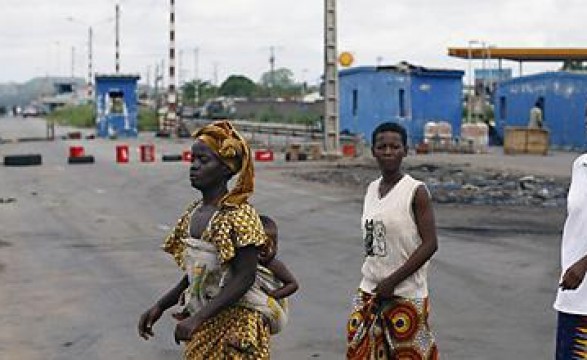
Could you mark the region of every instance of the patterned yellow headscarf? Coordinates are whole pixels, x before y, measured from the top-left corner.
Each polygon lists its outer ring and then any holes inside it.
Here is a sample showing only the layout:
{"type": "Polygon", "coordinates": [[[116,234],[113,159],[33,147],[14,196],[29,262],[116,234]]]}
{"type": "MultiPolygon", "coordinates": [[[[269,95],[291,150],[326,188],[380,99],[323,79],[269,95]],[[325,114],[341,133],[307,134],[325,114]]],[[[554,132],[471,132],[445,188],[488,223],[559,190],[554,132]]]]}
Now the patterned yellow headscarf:
{"type": "Polygon", "coordinates": [[[236,130],[230,122],[224,120],[211,123],[196,131],[191,135],[194,139],[202,141],[216,153],[224,164],[226,164],[232,172],[239,175],[236,184],[232,190],[221,200],[221,204],[232,205],[239,205],[247,201],[253,192],[254,188],[254,171],[250,148],[245,140],[236,130]]]}

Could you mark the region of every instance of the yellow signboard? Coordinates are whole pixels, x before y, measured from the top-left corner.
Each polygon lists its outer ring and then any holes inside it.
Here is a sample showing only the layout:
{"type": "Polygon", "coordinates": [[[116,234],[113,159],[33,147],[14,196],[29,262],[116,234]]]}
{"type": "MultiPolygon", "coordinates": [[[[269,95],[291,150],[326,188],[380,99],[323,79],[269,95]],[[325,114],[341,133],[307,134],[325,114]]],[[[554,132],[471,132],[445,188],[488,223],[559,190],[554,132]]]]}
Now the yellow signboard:
{"type": "Polygon", "coordinates": [[[345,51],[340,54],[338,58],[339,64],[343,67],[347,67],[351,66],[354,61],[354,59],[353,55],[349,52],[347,52],[345,51]]]}

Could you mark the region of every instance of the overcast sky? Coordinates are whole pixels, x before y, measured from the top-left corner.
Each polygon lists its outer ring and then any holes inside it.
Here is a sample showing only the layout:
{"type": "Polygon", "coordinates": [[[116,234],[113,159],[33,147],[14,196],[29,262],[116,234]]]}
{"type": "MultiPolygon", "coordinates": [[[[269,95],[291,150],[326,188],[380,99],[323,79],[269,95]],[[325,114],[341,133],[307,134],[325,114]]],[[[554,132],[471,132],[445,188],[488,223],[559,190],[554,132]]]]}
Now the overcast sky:
{"type": "MultiPolygon", "coordinates": [[[[418,65],[467,70],[467,61],[447,56],[447,48],[451,46],[466,47],[469,40],[478,40],[499,47],[587,47],[587,3],[582,0],[338,0],[338,51],[351,51],[356,59],[354,65],[394,64],[400,61],[407,61],[418,65]]],[[[182,79],[193,79],[196,67],[199,79],[222,82],[230,74],[245,75],[257,82],[262,73],[268,71],[270,47],[275,47],[275,66],[292,69],[297,80],[316,84],[323,70],[323,0],[176,0],[177,47],[181,52],[182,79]],[[199,56],[196,63],[194,53],[197,47],[199,56]]],[[[3,6],[0,24],[0,82],[16,81],[22,82],[36,76],[53,75],[71,76],[73,46],[74,50],[74,74],[84,78],[87,74],[88,28],[92,24],[94,31],[94,70],[100,73],[114,72],[115,46],[115,0],[0,0],[3,6]]],[[[140,73],[144,82],[150,70],[152,80],[156,65],[167,59],[168,39],[169,0],[120,0],[121,72],[140,73]]],[[[525,65],[525,73],[554,69],[560,64],[542,64],[525,65]]],[[[505,66],[518,70],[517,63],[504,62],[505,66]]]]}

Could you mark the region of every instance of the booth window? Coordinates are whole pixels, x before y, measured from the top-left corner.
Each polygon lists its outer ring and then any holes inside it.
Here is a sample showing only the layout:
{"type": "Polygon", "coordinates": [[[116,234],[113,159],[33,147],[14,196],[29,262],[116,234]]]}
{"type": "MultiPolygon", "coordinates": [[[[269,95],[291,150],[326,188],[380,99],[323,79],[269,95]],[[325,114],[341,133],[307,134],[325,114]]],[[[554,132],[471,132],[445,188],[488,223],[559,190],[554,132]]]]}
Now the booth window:
{"type": "Polygon", "coordinates": [[[124,99],[123,92],[121,91],[111,91],[113,92],[109,92],[109,96],[110,102],[109,107],[110,113],[115,114],[123,114],[124,112],[124,99]]]}
{"type": "Polygon", "coordinates": [[[352,92],[352,116],[356,116],[357,115],[358,105],[358,90],[356,89],[355,88],[352,92]]]}
{"type": "Polygon", "coordinates": [[[499,111],[500,119],[505,120],[507,115],[507,106],[506,97],[504,96],[500,96],[499,99],[499,111]]]}
{"type": "Polygon", "coordinates": [[[403,117],[402,118],[406,116],[405,97],[405,90],[403,89],[399,89],[399,117],[403,117]]]}

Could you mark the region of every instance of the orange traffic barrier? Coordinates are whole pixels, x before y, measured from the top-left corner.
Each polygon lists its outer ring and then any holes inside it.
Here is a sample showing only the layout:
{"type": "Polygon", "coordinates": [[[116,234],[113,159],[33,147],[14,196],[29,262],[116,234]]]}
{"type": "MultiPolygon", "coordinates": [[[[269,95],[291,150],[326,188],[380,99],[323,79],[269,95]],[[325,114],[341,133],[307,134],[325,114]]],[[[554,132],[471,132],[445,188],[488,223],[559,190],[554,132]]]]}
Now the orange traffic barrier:
{"type": "Polygon", "coordinates": [[[129,161],[129,149],[128,145],[117,145],[116,148],[116,159],[117,163],[128,163],[129,161]]]}
{"type": "Polygon", "coordinates": [[[143,162],[154,162],[155,160],[155,146],[152,144],[144,144],[140,145],[140,161],[143,162]]]}

